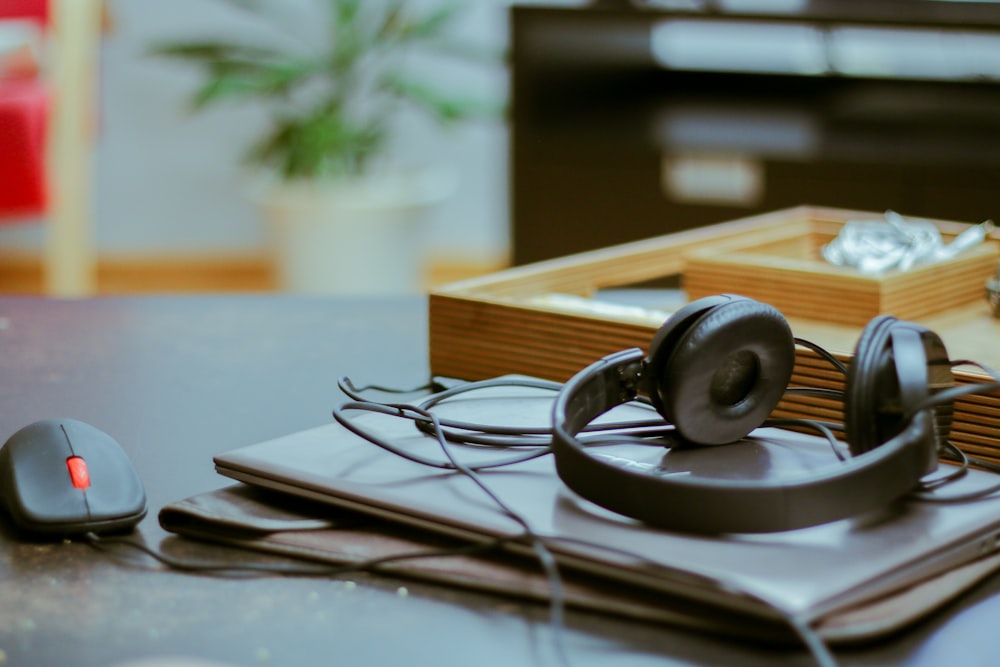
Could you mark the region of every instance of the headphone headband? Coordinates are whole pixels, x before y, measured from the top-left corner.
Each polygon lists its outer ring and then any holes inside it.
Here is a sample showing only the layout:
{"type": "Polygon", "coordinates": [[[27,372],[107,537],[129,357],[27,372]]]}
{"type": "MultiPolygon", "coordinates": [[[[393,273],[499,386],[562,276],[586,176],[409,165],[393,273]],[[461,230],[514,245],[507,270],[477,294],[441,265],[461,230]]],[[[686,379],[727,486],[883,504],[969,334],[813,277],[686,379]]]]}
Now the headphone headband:
{"type": "Polygon", "coordinates": [[[605,508],[660,528],[699,533],[772,532],[794,529],[845,518],[882,507],[910,492],[928,469],[928,448],[923,444],[934,430],[933,417],[926,411],[917,414],[898,434],[879,446],[817,472],[779,480],[738,480],[683,476],[658,476],[613,464],[588,453],[576,435],[596,417],[635,398],[645,370],[643,351],[636,348],[609,355],[580,371],[563,388],[553,406],[553,452],[559,477],[577,494],[605,508]]]}

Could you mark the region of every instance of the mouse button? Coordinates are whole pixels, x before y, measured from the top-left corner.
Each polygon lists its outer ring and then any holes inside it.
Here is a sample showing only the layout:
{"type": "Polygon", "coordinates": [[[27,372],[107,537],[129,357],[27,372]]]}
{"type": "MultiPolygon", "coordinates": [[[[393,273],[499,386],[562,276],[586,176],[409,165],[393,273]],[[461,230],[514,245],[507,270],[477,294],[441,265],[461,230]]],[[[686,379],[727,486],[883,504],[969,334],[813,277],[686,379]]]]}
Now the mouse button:
{"type": "Polygon", "coordinates": [[[19,474],[23,466],[34,467],[52,467],[56,462],[72,455],[72,449],[66,434],[59,421],[49,420],[34,423],[22,428],[9,438],[3,449],[8,453],[10,464],[18,470],[15,474],[19,474]]]}
{"type": "Polygon", "coordinates": [[[110,483],[95,483],[87,491],[87,496],[91,521],[98,521],[131,516],[143,516],[146,512],[146,496],[141,483],[135,475],[120,475],[110,483]]]}
{"type": "Polygon", "coordinates": [[[72,487],[65,462],[69,446],[61,444],[66,439],[52,439],[46,434],[42,433],[35,437],[24,437],[7,443],[8,470],[10,489],[7,494],[9,510],[20,514],[26,521],[46,523],[79,520],[88,516],[87,503],[83,493],[72,487]]]}
{"type": "Polygon", "coordinates": [[[82,490],[88,489],[90,485],[89,470],[85,460],[81,457],[75,455],[66,459],[67,468],[73,487],[82,490]]]}
{"type": "Polygon", "coordinates": [[[65,435],[66,439],[70,446],[70,455],[78,455],[83,456],[88,447],[95,444],[99,447],[112,447],[120,449],[120,445],[107,433],[88,423],[73,419],[63,419],[58,422],[58,427],[65,435]]]}
{"type": "Polygon", "coordinates": [[[18,476],[6,501],[7,510],[17,523],[27,528],[42,529],[46,526],[67,524],[88,520],[90,515],[87,502],[82,491],[78,491],[65,482],[54,482],[51,475],[37,477],[23,474],[18,476]]]}
{"type": "Polygon", "coordinates": [[[74,442],[76,455],[85,462],[89,479],[89,485],[86,489],[91,521],[102,521],[107,519],[140,514],[146,511],[146,498],[143,486],[128,457],[118,443],[109,436],[102,434],[103,438],[93,438],[74,442]]]}

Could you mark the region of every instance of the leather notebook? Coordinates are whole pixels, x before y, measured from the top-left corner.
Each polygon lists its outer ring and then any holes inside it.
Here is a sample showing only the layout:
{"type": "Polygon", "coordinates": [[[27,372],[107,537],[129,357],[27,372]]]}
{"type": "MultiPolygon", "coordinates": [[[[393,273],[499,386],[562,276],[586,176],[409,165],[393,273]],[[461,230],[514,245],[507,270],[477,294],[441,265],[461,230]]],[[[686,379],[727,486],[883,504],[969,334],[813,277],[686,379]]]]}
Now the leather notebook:
{"type": "MultiPolygon", "coordinates": [[[[459,547],[458,540],[300,497],[244,484],[239,484],[185,499],[163,507],[158,518],[163,528],[184,537],[335,566],[349,566],[376,558],[459,547]]],[[[569,607],[643,622],[670,624],[758,642],[798,642],[784,623],[733,613],[687,598],[656,593],[605,578],[568,570],[562,573],[565,603],[569,607]]],[[[1000,555],[995,553],[856,607],[843,609],[819,619],[815,627],[824,640],[833,643],[863,641],[899,630],[957,596],[1000,567],[1000,555]]],[[[483,554],[476,556],[435,556],[387,564],[374,571],[389,576],[435,583],[545,604],[549,601],[548,581],[534,561],[505,554],[483,554]]]]}
{"type": "MultiPolygon", "coordinates": [[[[705,536],[664,531],[615,515],[571,493],[560,481],[549,456],[481,473],[482,480],[541,535],[567,575],[611,584],[590,608],[611,607],[624,588],[668,602],[656,605],[681,623],[689,616],[727,632],[725,617],[755,618],[766,626],[778,626],[791,615],[818,628],[828,641],[868,639],[896,629],[930,611],[994,569],[1000,527],[1000,498],[953,504],[903,501],[868,515],[782,533],[705,536]]],[[[442,539],[478,542],[521,535],[521,527],[465,476],[424,466],[388,453],[335,423],[216,455],[216,468],[221,474],[248,484],[319,502],[333,517],[345,510],[379,519],[388,535],[406,534],[408,540],[442,539]]],[[[682,452],[626,442],[600,449],[604,455],[657,465],[667,457],[694,457],[694,468],[747,476],[785,476],[838,463],[825,439],[774,429],[758,429],[743,443],[682,452]]],[[[548,424],[552,393],[506,388],[449,401],[435,408],[444,417],[495,424],[548,424]]],[[[444,459],[440,444],[403,419],[365,414],[355,418],[399,447],[422,456],[444,459]]],[[[469,465],[512,455],[489,448],[451,445],[451,452],[469,465]]],[[[959,493],[995,484],[996,476],[975,469],[945,491],[959,493]]],[[[511,553],[493,565],[516,561],[536,570],[528,547],[516,540],[508,544],[511,553]]],[[[606,420],[649,418],[649,411],[627,404],[604,415],[606,420]]],[[[336,529],[318,550],[326,560],[345,557],[336,529]]],[[[263,539],[268,550],[282,550],[289,534],[263,539]]],[[[448,577],[439,572],[434,577],[476,587],[477,576],[448,577]]],[[[428,564],[413,562],[411,568],[426,568],[428,564]]],[[[479,588],[497,588],[481,580],[479,588]]]]}

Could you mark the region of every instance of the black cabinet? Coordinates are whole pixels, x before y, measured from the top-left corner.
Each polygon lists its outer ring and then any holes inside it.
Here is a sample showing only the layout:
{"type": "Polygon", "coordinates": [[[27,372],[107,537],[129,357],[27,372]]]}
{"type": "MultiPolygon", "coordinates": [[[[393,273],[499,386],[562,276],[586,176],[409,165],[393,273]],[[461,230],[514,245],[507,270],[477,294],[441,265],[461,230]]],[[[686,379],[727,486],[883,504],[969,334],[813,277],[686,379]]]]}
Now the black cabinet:
{"type": "Polygon", "coordinates": [[[511,11],[512,79],[511,195],[513,261],[519,264],[800,204],[813,204],[971,221],[1000,217],[1000,4],[928,0],[799,2],[743,2],[600,3],[584,7],[514,6],[511,11]]]}

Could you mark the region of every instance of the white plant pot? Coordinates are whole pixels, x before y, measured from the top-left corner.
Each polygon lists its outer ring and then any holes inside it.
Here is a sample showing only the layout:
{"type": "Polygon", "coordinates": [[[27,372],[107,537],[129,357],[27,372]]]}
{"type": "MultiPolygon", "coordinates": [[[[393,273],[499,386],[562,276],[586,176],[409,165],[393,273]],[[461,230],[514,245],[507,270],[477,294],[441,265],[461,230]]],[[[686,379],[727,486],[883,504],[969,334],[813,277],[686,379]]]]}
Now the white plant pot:
{"type": "Polygon", "coordinates": [[[317,294],[340,293],[361,294],[409,293],[423,291],[424,237],[427,213],[453,191],[453,179],[442,171],[422,170],[379,175],[349,181],[318,185],[314,183],[279,183],[268,186],[260,198],[260,205],[270,230],[279,286],[283,291],[317,294]]]}

